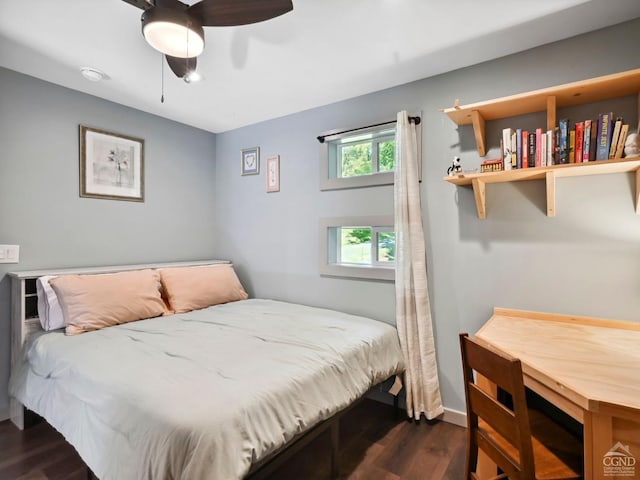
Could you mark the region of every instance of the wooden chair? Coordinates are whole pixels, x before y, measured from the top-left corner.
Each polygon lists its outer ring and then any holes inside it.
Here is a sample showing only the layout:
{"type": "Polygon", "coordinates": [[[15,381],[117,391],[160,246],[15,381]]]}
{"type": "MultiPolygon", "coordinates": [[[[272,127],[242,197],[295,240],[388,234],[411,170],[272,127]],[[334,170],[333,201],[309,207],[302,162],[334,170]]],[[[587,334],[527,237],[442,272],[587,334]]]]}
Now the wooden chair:
{"type": "Polygon", "coordinates": [[[504,473],[493,478],[508,478],[512,480],[548,480],[581,479],[583,474],[583,445],[573,435],[540,412],[528,409],[520,360],[500,355],[476,343],[464,332],[460,337],[467,408],[468,433],[465,480],[477,480],[478,451],[482,450],[504,473]],[[479,387],[474,379],[474,371],[481,375],[511,396],[513,408],[509,408],[479,387]]]}

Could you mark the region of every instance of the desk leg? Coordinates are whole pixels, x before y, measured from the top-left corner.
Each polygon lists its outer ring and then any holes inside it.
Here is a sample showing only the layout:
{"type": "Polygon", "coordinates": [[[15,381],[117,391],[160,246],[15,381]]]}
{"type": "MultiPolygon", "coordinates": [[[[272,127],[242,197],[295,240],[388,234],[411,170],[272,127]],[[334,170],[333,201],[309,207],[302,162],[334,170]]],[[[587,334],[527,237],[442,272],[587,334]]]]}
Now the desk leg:
{"type": "MultiPolygon", "coordinates": [[[[476,469],[476,475],[479,480],[490,479],[495,478],[498,471],[497,466],[481,449],[478,453],[478,461],[476,469]]],[[[476,382],[479,388],[495,398],[497,397],[497,386],[484,377],[478,374],[477,375],[476,382]]]]}
{"type": "Polygon", "coordinates": [[[584,472],[585,480],[591,480],[595,479],[594,472],[600,470],[600,465],[595,463],[598,456],[597,452],[602,448],[600,444],[605,440],[608,442],[611,437],[611,433],[610,428],[607,435],[606,422],[602,422],[603,418],[589,411],[584,411],[584,472]],[[605,439],[599,436],[603,433],[605,434],[605,439]]]}
{"type": "Polygon", "coordinates": [[[640,480],[640,423],[635,415],[631,417],[614,416],[603,413],[585,411],[584,424],[585,472],[585,480],[640,480]],[[631,453],[631,457],[612,457],[605,461],[605,455],[619,444],[631,453]]]}

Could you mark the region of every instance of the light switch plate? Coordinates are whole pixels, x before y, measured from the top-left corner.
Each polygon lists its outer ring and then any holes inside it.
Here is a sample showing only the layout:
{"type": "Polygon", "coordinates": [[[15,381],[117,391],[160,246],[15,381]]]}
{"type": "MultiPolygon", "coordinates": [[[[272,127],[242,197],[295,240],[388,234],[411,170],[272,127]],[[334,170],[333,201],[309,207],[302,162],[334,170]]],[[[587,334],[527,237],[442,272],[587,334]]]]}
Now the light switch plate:
{"type": "Polygon", "coordinates": [[[0,263],[19,263],[19,245],[0,245],[0,263]]]}

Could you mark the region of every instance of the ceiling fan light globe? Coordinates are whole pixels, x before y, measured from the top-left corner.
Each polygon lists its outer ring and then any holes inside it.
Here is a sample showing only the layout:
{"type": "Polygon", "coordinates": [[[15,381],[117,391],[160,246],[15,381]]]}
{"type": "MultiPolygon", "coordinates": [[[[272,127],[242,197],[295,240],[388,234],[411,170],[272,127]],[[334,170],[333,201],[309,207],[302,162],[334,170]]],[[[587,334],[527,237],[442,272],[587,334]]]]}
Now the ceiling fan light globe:
{"type": "Polygon", "coordinates": [[[204,48],[204,31],[201,25],[185,12],[158,7],[154,7],[145,11],[142,16],[142,33],[148,43],[155,49],[166,55],[181,58],[189,58],[196,57],[201,54],[204,48]]]}

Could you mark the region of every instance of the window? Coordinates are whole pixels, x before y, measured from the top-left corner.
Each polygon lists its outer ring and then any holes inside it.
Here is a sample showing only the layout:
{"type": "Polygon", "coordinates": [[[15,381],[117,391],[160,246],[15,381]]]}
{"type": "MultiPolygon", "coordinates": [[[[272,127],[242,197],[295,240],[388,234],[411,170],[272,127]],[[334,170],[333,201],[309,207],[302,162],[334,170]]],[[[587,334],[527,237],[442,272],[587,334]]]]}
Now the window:
{"type": "Polygon", "coordinates": [[[320,223],[320,273],[326,275],[393,280],[395,275],[395,234],[392,215],[379,217],[359,217],[322,219],[320,223]]]}
{"type": "MultiPolygon", "coordinates": [[[[395,137],[396,127],[395,122],[388,122],[376,126],[352,130],[343,133],[329,134],[321,136],[324,140],[321,144],[321,190],[328,190],[364,187],[380,185],[392,185],[394,181],[395,159],[395,137]]],[[[421,127],[418,123],[416,130],[418,141],[418,153],[420,159],[421,153],[421,127]]]]}
{"type": "Polygon", "coordinates": [[[329,235],[337,235],[335,240],[338,251],[336,257],[336,263],[347,265],[390,266],[395,265],[395,233],[392,227],[346,226],[329,228],[329,235]]]}
{"type": "Polygon", "coordinates": [[[347,133],[327,136],[321,146],[321,162],[322,170],[321,190],[327,190],[393,184],[393,173],[395,166],[395,123],[391,123],[347,133]]]}
{"type": "Polygon", "coordinates": [[[395,166],[395,129],[392,130],[383,132],[377,137],[371,134],[334,140],[334,144],[328,148],[336,148],[337,178],[344,178],[393,171],[395,166]]]}

